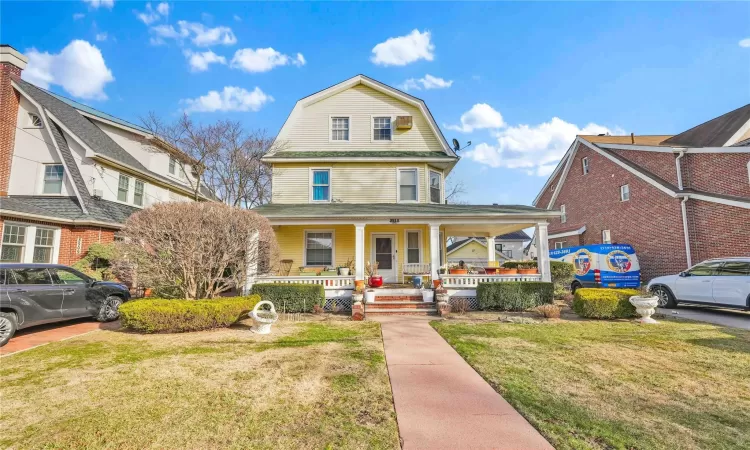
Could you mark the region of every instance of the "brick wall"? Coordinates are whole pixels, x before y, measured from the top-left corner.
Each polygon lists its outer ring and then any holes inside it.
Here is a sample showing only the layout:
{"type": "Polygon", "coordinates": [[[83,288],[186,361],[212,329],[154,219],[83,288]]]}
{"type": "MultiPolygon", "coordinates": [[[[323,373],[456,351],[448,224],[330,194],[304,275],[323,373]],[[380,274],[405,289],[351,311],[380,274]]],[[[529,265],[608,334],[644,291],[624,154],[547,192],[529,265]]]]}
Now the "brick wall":
{"type": "Polygon", "coordinates": [[[684,187],[712,193],[750,198],[750,177],[748,173],[748,164],[750,160],[750,153],[723,153],[719,154],[697,153],[691,153],[684,156],[681,160],[684,187]]]}
{"type": "Polygon", "coordinates": [[[690,234],[692,258],[694,264],[710,258],[737,256],[750,256],[750,209],[742,208],[705,201],[690,199],[687,203],[688,218],[690,234]]]}
{"type": "Polygon", "coordinates": [[[21,76],[21,69],[9,63],[0,63],[0,197],[7,196],[9,183],[17,121],[18,110],[20,98],[20,94],[11,86],[10,74],[21,76]]]}
{"type": "Polygon", "coordinates": [[[618,155],[634,163],[675,186],[678,186],[677,172],[674,153],[668,152],[654,152],[631,150],[610,150],[618,155]]]}

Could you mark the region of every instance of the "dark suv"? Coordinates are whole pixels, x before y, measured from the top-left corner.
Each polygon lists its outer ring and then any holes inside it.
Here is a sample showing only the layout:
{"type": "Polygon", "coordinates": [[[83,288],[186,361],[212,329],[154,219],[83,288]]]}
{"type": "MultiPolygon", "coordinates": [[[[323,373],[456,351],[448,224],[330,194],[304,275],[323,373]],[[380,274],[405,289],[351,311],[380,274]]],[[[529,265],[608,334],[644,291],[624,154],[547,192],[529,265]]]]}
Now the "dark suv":
{"type": "Polygon", "coordinates": [[[126,286],[113,282],[98,281],[76,270],[66,266],[49,264],[22,264],[8,263],[0,265],[0,347],[6,344],[17,330],[36,325],[85,317],[93,317],[102,322],[114,320],[119,317],[118,309],[121,304],[129,299],[130,295],[126,286]]]}

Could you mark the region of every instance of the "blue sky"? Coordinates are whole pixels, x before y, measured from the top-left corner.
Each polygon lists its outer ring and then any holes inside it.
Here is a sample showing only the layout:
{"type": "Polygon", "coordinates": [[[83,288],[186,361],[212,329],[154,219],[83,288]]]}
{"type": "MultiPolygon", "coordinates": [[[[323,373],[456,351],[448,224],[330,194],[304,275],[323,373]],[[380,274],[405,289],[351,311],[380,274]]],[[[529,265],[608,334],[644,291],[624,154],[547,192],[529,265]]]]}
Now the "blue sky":
{"type": "Polygon", "coordinates": [[[425,100],[447,138],[472,142],[452,176],[467,186],[463,200],[473,203],[530,203],[577,132],[600,132],[648,134],[673,134],[750,102],[750,39],[750,3],[593,3],[352,3],[138,2],[91,0],[76,2],[3,2],[0,41],[34,56],[24,76],[38,84],[135,123],[150,110],[169,119],[186,107],[197,120],[235,119],[252,128],[264,128],[275,135],[297,99],[361,72],[395,87],[412,80],[409,92],[425,100]]]}

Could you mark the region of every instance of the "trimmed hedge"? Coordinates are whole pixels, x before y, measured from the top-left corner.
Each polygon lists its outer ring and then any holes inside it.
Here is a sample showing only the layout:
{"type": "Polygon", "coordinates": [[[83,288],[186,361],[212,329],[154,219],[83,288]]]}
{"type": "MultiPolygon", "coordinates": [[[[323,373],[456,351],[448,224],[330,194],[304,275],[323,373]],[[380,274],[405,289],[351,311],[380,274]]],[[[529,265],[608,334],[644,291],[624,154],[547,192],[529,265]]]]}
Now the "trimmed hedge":
{"type": "Polygon", "coordinates": [[[554,285],[550,282],[493,282],[489,283],[479,283],[476,290],[480,310],[486,310],[522,311],[544,304],[551,304],[553,300],[554,285]]]}
{"type": "Polygon", "coordinates": [[[260,296],[263,301],[267,300],[272,302],[278,312],[313,312],[314,305],[324,306],[325,298],[325,293],[323,285],[313,284],[287,284],[259,283],[252,286],[251,293],[260,296]]]}
{"type": "Polygon", "coordinates": [[[195,331],[226,327],[236,322],[249,312],[260,301],[260,297],[255,295],[244,297],[230,297],[204,300],[168,299],[140,299],[124,303],[119,308],[121,323],[125,328],[145,333],[173,333],[195,331]]]}
{"type": "Polygon", "coordinates": [[[604,319],[613,319],[634,317],[636,314],[635,308],[629,303],[629,297],[640,294],[639,290],[632,289],[583,288],[578,288],[575,293],[572,308],[575,313],[580,316],[585,318],[604,319]]]}
{"type": "MultiPolygon", "coordinates": [[[[555,286],[555,294],[557,298],[566,295],[575,277],[575,268],[573,264],[561,261],[551,261],[550,264],[551,276],[551,280],[555,286]]],[[[506,268],[518,268],[519,265],[527,265],[538,269],[538,265],[537,261],[509,261],[502,264],[502,266],[506,268]]]]}

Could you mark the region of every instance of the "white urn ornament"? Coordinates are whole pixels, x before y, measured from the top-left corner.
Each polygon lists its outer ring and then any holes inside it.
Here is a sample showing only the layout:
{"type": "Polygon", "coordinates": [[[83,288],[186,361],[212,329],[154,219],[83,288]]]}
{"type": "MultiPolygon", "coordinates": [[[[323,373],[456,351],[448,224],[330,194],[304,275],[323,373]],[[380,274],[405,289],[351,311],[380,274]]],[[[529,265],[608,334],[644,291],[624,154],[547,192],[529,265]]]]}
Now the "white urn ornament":
{"type": "Polygon", "coordinates": [[[638,295],[630,297],[629,302],[635,307],[636,311],[641,317],[639,320],[640,323],[649,324],[655,324],[659,322],[651,317],[653,315],[658,304],[658,296],[644,296],[638,295]]]}
{"type": "Polygon", "coordinates": [[[278,320],[278,315],[272,302],[268,301],[262,301],[256,304],[250,315],[253,321],[253,325],[251,331],[258,334],[269,334],[271,331],[271,325],[278,320]],[[260,308],[265,305],[269,305],[271,309],[262,309],[260,308]]]}

